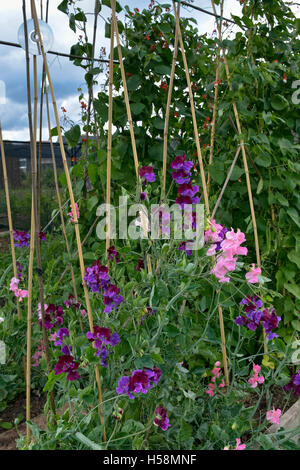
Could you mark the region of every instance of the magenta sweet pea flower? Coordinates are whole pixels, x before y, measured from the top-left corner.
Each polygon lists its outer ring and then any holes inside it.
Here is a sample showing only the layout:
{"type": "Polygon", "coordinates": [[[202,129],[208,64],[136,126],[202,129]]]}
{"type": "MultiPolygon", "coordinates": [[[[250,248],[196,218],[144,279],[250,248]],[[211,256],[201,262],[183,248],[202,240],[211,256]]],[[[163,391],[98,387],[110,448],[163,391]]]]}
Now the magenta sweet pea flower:
{"type": "Polygon", "coordinates": [[[140,177],[143,178],[144,178],[144,182],[155,182],[156,177],[153,171],[153,167],[151,166],[144,166],[140,168],[139,173],[140,177]]]}
{"type": "Polygon", "coordinates": [[[165,431],[172,425],[170,425],[167,412],[165,408],[161,406],[158,406],[155,411],[156,416],[154,420],[154,425],[155,425],[159,427],[164,431],[165,431]]]}
{"type": "Polygon", "coordinates": [[[16,247],[29,247],[30,234],[25,231],[21,231],[15,230],[13,232],[13,236],[16,243],[13,245],[16,247]]]}
{"type": "Polygon", "coordinates": [[[107,251],[108,253],[108,260],[111,260],[115,259],[116,261],[116,263],[120,263],[121,261],[119,257],[119,254],[115,247],[116,246],[110,246],[107,251]]]}
{"type": "Polygon", "coordinates": [[[56,375],[58,375],[62,373],[67,373],[67,380],[72,381],[73,381],[80,378],[79,374],[75,371],[79,368],[79,363],[75,361],[73,356],[69,355],[64,355],[60,356],[57,363],[54,368],[55,374],[56,375]]]}

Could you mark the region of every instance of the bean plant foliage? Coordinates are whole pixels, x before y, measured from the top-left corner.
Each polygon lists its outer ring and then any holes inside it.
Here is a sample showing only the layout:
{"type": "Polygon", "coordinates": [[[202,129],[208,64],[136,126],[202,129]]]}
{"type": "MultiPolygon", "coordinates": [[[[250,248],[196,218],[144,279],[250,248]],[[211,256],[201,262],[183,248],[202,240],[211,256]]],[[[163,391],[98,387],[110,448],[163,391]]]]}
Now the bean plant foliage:
{"type": "MultiPolygon", "coordinates": [[[[79,95],[82,111],[81,122],[77,121],[63,109],[65,137],[70,147],[76,145],[82,131],[94,135],[83,144],[82,156],[71,172],[82,240],[88,234],[84,247],[85,277],[90,296],[94,327],[91,332],[81,281],[72,213],[65,209],[66,230],[72,259],[67,255],[60,227],[56,225],[41,241],[46,317],[42,319],[37,286],[40,273],[34,272],[32,344],[33,362],[32,387],[48,396],[44,411],[49,413],[47,432],[29,421],[33,438],[30,443],[20,436],[18,443],[20,449],[164,450],[169,449],[218,450],[225,449],[297,449],[293,438],[300,429],[285,430],[280,424],[280,417],[300,393],[295,349],[298,343],[300,294],[296,279],[299,262],[299,165],[298,161],[299,105],[292,97],[299,72],[299,25],[288,6],[280,0],[270,1],[245,0],[241,17],[232,17],[240,27],[239,32],[230,33],[226,24],[222,45],[214,32],[200,36],[194,18],[182,18],[180,22],[190,73],[206,174],[211,176],[210,205],[214,206],[233,160],[239,141],[231,101],[236,100],[248,157],[262,259],[261,271],[256,265],[253,234],[243,163],[240,156],[214,220],[204,214],[204,247],[191,252],[186,244],[170,239],[112,240],[109,251],[97,236],[97,226],[88,233],[97,216],[97,206],[105,201],[108,105],[107,83],[86,105],[83,90],[79,95]],[[215,86],[219,87],[214,158],[209,166],[210,126],[215,86]],[[214,81],[218,46],[226,48],[233,90],[228,87],[224,63],[220,60],[220,83],[214,81]],[[219,320],[221,306],[223,314],[229,375],[227,383],[219,320]],[[51,370],[47,370],[41,331],[44,327],[48,335],[51,370]],[[70,260],[74,268],[79,299],[74,298],[69,267],[70,260]],[[99,406],[95,367],[100,371],[103,406],[99,406]],[[56,422],[51,418],[50,395],[55,394],[56,422]],[[265,434],[270,422],[279,424],[277,433],[265,434]]],[[[125,22],[118,21],[138,155],[144,188],[143,201],[146,206],[161,203],[163,138],[168,88],[174,44],[175,20],[171,5],[152,2],[142,11],[124,6],[125,22]]],[[[202,193],[189,98],[181,52],[179,48],[170,111],[166,203],[182,205],[183,197],[197,203],[202,193]]],[[[27,237],[19,233],[16,238],[19,267],[18,279],[12,281],[8,255],[4,260],[0,282],[1,308],[0,339],[5,342],[9,365],[0,369],[0,391],[3,409],[22,387],[24,376],[17,364],[26,351],[26,296],[21,289],[26,286],[28,267],[27,237]],[[23,312],[20,319],[15,316],[17,296],[23,312]],[[12,381],[16,390],[6,388],[12,381]]],[[[114,72],[112,159],[112,204],[119,205],[119,195],[127,196],[128,204],[141,201],[137,185],[120,68],[115,61],[114,72]]],[[[64,0],[57,9],[68,16],[70,29],[83,33],[70,52],[83,59],[72,59],[75,65],[84,68],[87,87],[90,92],[107,71],[84,60],[94,50],[86,35],[87,17],[77,2],[64,0]]],[[[111,2],[102,0],[96,4],[98,17],[108,8],[111,2]]],[[[174,228],[168,225],[160,227],[163,234],[174,228]]],[[[106,36],[110,37],[110,21],[106,20],[106,36]]],[[[193,213],[193,229],[198,222],[193,213]]],[[[117,1],[117,14],[123,10],[117,1]]],[[[119,59],[115,48],[114,59],[119,59]]]]}

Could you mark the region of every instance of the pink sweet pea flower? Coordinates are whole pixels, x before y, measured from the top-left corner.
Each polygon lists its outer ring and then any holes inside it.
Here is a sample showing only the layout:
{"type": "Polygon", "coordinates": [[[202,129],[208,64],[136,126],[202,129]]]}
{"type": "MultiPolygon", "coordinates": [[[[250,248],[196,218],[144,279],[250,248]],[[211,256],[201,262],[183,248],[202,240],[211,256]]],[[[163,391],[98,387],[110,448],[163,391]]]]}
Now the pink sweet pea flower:
{"type": "Polygon", "coordinates": [[[254,373],[252,377],[250,378],[249,378],[248,382],[251,386],[252,388],[256,388],[258,384],[260,384],[264,382],[264,378],[261,374],[261,376],[258,375],[261,369],[261,368],[259,365],[253,364],[253,369],[254,373]]]}
{"type": "MultiPolygon", "coordinates": [[[[237,438],[236,439],[236,447],[231,450],[245,450],[246,446],[246,444],[241,444],[241,439],[237,438]]],[[[225,450],[230,450],[230,447],[226,446],[222,449],[225,450]]]]}
{"type": "MultiPolygon", "coordinates": [[[[70,204],[71,212],[66,215],[69,215],[71,218],[72,222],[76,221],[74,219],[74,218],[72,206],[72,204],[70,204]]],[[[77,219],[79,219],[80,215],[78,206],[76,202],[75,203],[75,207],[76,211],[77,219]]]]}
{"type": "Polygon", "coordinates": [[[272,423],[273,424],[279,424],[280,417],[282,412],[281,411],[280,409],[275,410],[274,406],[273,409],[268,411],[266,415],[266,419],[272,423]]]}
{"type": "Polygon", "coordinates": [[[246,446],[245,444],[241,444],[241,440],[238,438],[236,438],[236,447],[232,450],[245,450],[246,446]]]}
{"type": "Polygon", "coordinates": [[[257,276],[261,274],[261,268],[259,267],[255,268],[255,264],[253,262],[252,267],[248,273],[246,273],[245,278],[247,279],[248,283],[257,283],[259,282],[257,276]]]}

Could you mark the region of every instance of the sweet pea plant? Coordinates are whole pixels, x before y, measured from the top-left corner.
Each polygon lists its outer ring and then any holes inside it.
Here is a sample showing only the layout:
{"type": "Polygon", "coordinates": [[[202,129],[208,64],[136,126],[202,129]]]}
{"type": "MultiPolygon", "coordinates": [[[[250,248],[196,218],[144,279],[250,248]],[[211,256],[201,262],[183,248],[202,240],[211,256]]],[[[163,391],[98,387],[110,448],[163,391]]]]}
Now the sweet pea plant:
{"type": "MultiPolygon", "coordinates": [[[[90,330],[82,294],[77,302],[71,292],[71,281],[66,281],[62,286],[58,281],[59,265],[50,261],[46,268],[45,315],[43,323],[36,293],[33,357],[34,376],[40,375],[46,393],[54,391],[57,410],[56,425],[49,421],[46,432],[29,422],[34,438],[31,443],[19,438],[19,448],[43,449],[227,449],[230,443],[236,442],[235,450],[241,450],[259,444],[263,449],[275,445],[277,441],[266,441],[264,434],[270,420],[277,421],[289,402],[298,376],[291,376],[286,364],[289,350],[275,332],[281,319],[273,309],[272,299],[276,294],[265,287],[264,280],[247,259],[246,236],[237,228],[230,229],[207,218],[204,235],[205,245],[199,250],[183,250],[180,240],[156,240],[142,238],[121,243],[117,240],[106,252],[101,244],[92,254],[94,260],[86,264],[85,280],[89,290],[94,318],[94,330],[90,330]],[[229,387],[225,385],[218,318],[218,305],[223,305],[230,379],[229,387]],[[40,328],[45,328],[49,335],[52,370],[47,378],[43,344],[38,340],[40,328]],[[94,372],[94,366],[99,368],[102,386],[102,405],[104,424],[101,424],[94,372]],[[265,365],[262,326],[268,335],[268,355],[275,362],[274,370],[265,365]],[[284,396],[281,408],[275,411],[273,394],[279,388],[284,396]],[[147,254],[158,269],[152,273],[147,272],[147,254]],[[261,405],[267,399],[268,406],[264,413],[259,412],[261,405]],[[79,322],[79,315],[82,321],[82,331],[79,322]]],[[[191,163],[187,155],[179,155],[169,164],[174,172],[186,172],[177,187],[177,204],[182,210],[185,202],[197,204],[196,193],[199,189],[190,173],[191,163]],[[183,164],[186,168],[173,168],[183,164]]],[[[155,189],[162,175],[149,165],[140,172],[148,179],[146,204],[158,200],[155,189]]],[[[280,434],[279,442],[282,448],[293,446],[288,435],[280,434]]],[[[172,218],[166,216],[160,228],[172,233],[172,218]]],[[[1,326],[3,337],[7,337],[7,322],[17,321],[7,314],[1,326]]],[[[48,256],[58,248],[49,241],[42,246],[48,256]]],[[[25,335],[25,318],[17,326],[25,335]]],[[[197,220],[191,211],[191,223],[196,228],[197,220]]]]}
{"type": "MultiPolygon", "coordinates": [[[[34,438],[29,442],[21,436],[18,442],[19,449],[125,449],[181,449],[246,450],[257,446],[262,449],[298,447],[291,439],[299,430],[280,430],[270,436],[264,435],[270,423],[280,425],[281,416],[299,393],[299,372],[290,361],[295,333],[283,341],[280,330],[283,314],[282,293],[274,291],[274,280],[266,277],[265,262],[260,269],[254,264],[251,236],[244,219],[228,209],[230,197],[223,206],[226,216],[205,217],[204,246],[194,250],[194,236],[198,223],[195,208],[202,196],[200,178],[195,163],[189,115],[186,110],[186,99],[183,95],[183,73],[180,67],[174,93],[175,103],[171,122],[173,138],[177,137],[180,143],[171,149],[168,172],[169,186],[166,202],[174,203],[183,211],[186,205],[193,207],[190,213],[191,238],[181,242],[170,236],[152,240],[143,210],[135,221],[141,235],[140,239],[112,240],[109,250],[93,231],[84,250],[85,271],[84,277],[90,296],[94,327],[90,328],[76,257],[74,262],[79,299],[72,294],[72,282],[68,274],[61,283],[61,270],[69,261],[61,238],[48,236],[42,247],[44,263],[45,300],[43,321],[37,292],[33,292],[33,385],[47,393],[45,412],[50,414],[50,392],[55,393],[56,421],[48,419],[47,430],[39,429],[33,422],[29,423],[34,438]],[[220,305],[223,311],[230,384],[225,383],[225,368],[218,314],[220,305]],[[41,341],[40,328],[48,333],[51,371],[47,371],[44,345],[41,341]],[[101,404],[95,378],[95,366],[101,378],[101,404]],[[279,409],[276,398],[279,393],[281,400],[279,409]],[[267,347],[264,351],[264,333],[267,347]],[[148,268],[150,257],[152,272],[148,268]]],[[[138,148],[143,158],[138,172],[143,188],[124,184],[131,179],[129,138],[124,111],[124,101],[121,96],[114,96],[116,134],[113,139],[113,199],[120,191],[131,203],[158,204],[161,217],[159,227],[161,234],[171,235],[174,225],[170,214],[161,204],[160,194],[162,179],[160,160],[162,120],[158,112],[164,108],[168,71],[163,62],[170,63],[174,19],[167,7],[155,6],[152,1],[147,11],[126,10],[130,28],[126,31],[128,43],[124,50],[129,90],[131,94],[138,148]],[[155,118],[148,112],[149,102],[155,111],[155,118]]],[[[98,187],[103,175],[99,169],[106,154],[104,147],[96,150],[91,143],[84,151],[85,158],[72,171],[80,231],[87,232],[97,204],[105,198],[98,187]]],[[[1,297],[7,299],[1,309],[0,338],[7,342],[8,353],[19,360],[24,351],[26,327],[25,315],[19,320],[13,315],[16,292],[26,306],[26,296],[19,293],[17,279],[10,282],[8,272],[4,271],[0,281],[1,297]]],[[[198,38],[188,18],[183,23],[186,39],[193,54],[188,59],[194,71],[193,87],[204,119],[207,93],[211,95],[213,74],[201,60],[200,48],[204,49],[206,59],[211,60],[215,53],[215,38],[198,38]],[[196,69],[198,65],[205,80],[198,90],[196,69]]],[[[69,15],[71,29],[86,23],[86,17],[76,3],[64,0],[58,8],[69,15]]],[[[107,118],[106,94],[101,92],[95,100],[95,115],[102,132],[107,118]]],[[[68,215],[67,234],[73,254],[75,248],[72,210],[68,215]]],[[[219,127],[223,126],[222,116],[231,97],[223,90],[219,127]]],[[[238,46],[238,38],[228,45],[231,54],[245,46],[244,38],[238,46]]],[[[20,250],[26,250],[29,238],[23,234],[17,234],[20,250]]],[[[214,186],[221,178],[215,164],[211,167],[214,186]]],[[[120,71],[117,67],[115,77],[116,90],[121,93],[120,71]]],[[[86,49],[80,41],[75,54],[84,56],[86,49]]],[[[272,118],[267,109],[262,116],[261,125],[272,118]]],[[[22,257],[23,273],[27,270],[27,257],[25,251],[22,257]]],[[[98,73],[88,70],[88,80],[98,73]]],[[[253,9],[251,22],[260,13],[253,9]]],[[[97,122],[91,123],[89,130],[94,131],[97,122]]],[[[208,128],[209,119],[205,119],[204,130],[208,128]]]]}

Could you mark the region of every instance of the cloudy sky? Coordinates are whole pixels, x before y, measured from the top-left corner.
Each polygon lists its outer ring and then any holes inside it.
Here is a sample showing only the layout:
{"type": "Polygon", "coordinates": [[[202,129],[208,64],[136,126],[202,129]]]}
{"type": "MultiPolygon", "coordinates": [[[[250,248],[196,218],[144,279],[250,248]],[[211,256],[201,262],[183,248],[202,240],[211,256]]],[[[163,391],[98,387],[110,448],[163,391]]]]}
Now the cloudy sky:
{"type": "MultiPolygon", "coordinates": [[[[6,91],[6,101],[4,105],[0,99],[0,117],[2,124],[4,139],[17,140],[29,140],[27,111],[25,53],[22,49],[15,48],[0,44],[0,85],[5,83],[6,91]]],[[[76,122],[80,117],[80,107],[77,89],[84,86],[83,73],[80,68],[75,66],[66,58],[48,55],[48,60],[52,77],[58,107],[64,106],[72,120],[76,122]]],[[[56,8],[62,0],[50,0],[49,17],[49,22],[54,34],[54,42],[51,50],[69,53],[71,45],[77,42],[79,31],[75,34],[68,26],[68,17],[56,8]]],[[[22,9],[22,0],[0,0],[0,40],[18,43],[18,29],[23,22],[22,9]]],[[[182,16],[192,16],[197,19],[200,33],[211,32],[214,28],[214,20],[211,16],[186,8],[182,10],[182,16]]],[[[96,46],[97,55],[103,46],[109,49],[109,40],[104,37],[104,27],[105,21],[109,16],[111,10],[104,6],[101,12],[102,18],[99,18],[96,46]]],[[[94,0],[80,0],[78,3],[83,10],[88,13],[88,33],[90,41],[92,41],[93,14],[94,0]]],[[[230,18],[230,14],[240,15],[240,8],[239,0],[225,0],[225,9],[224,16],[230,18]]],[[[126,4],[132,9],[137,6],[139,9],[148,8],[149,0],[118,0],[123,8],[126,4]]],[[[195,0],[195,4],[210,11],[212,10],[209,0],[195,0]]],[[[41,79],[42,59],[38,56],[39,83],[41,79]]],[[[40,1],[45,4],[46,0],[36,0],[37,9],[40,13],[40,1]]],[[[26,0],[27,8],[27,16],[30,17],[30,1],[26,0]]],[[[43,140],[48,138],[47,126],[44,127],[43,140]]],[[[172,3],[165,0],[160,3],[172,3]]],[[[122,12],[118,17],[122,20],[122,12]]]]}

